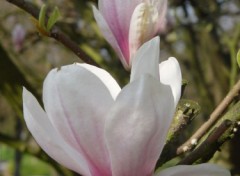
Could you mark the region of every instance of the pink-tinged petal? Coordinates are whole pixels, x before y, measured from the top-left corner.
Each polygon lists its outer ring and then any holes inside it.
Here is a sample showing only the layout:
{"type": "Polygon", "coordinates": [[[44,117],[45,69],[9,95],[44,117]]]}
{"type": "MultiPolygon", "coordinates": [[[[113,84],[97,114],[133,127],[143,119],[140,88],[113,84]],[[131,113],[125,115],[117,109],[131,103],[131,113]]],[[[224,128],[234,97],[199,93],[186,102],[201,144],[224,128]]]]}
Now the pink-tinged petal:
{"type": "Polygon", "coordinates": [[[113,33],[119,43],[121,48],[128,48],[128,39],[130,24],[131,17],[133,12],[135,8],[142,0],[123,0],[125,1],[117,0],[99,0],[98,5],[99,3],[99,10],[105,19],[113,33]]]}
{"type": "Polygon", "coordinates": [[[24,118],[26,122],[28,128],[37,142],[45,152],[55,160],[61,164],[72,170],[76,171],[76,172],[87,176],[91,176],[89,170],[85,160],[77,151],[68,145],[54,128],[48,118],[46,114],[41,107],[34,96],[24,88],[23,91],[23,102],[24,118]]]}
{"type": "Polygon", "coordinates": [[[164,145],[167,133],[174,111],[174,102],[171,91],[169,86],[161,85],[160,82],[148,74],[146,74],[137,80],[132,82],[123,89],[117,98],[115,103],[109,113],[106,122],[105,132],[112,168],[113,176],[135,176],[139,175],[150,176],[153,171],[158,158],[164,145]]]}
{"type": "Polygon", "coordinates": [[[157,33],[158,33],[162,30],[163,30],[165,26],[166,21],[165,17],[166,18],[167,7],[168,1],[166,0],[153,0],[153,2],[151,3],[155,4],[158,9],[159,14],[157,26],[157,33]]]}
{"type": "Polygon", "coordinates": [[[100,12],[101,12],[106,20],[114,31],[120,30],[126,32],[122,34],[124,34],[128,35],[128,31],[132,14],[135,8],[138,4],[142,2],[142,0],[127,0],[123,1],[115,0],[99,0],[98,4],[100,12]]]}
{"type": "Polygon", "coordinates": [[[126,66],[124,65],[126,69],[131,68],[129,65],[130,61],[129,40],[129,36],[130,22],[132,14],[135,8],[142,0],[127,0],[123,1],[115,0],[100,0],[98,4],[99,4],[99,10],[115,37],[120,49],[123,54],[124,58],[129,66],[126,68],[126,66]]]}
{"type": "Polygon", "coordinates": [[[94,16],[99,27],[105,38],[115,51],[120,59],[123,65],[126,69],[129,69],[129,52],[128,47],[120,48],[119,42],[114,35],[112,30],[109,27],[109,26],[100,12],[93,6],[93,10],[94,16]]]}
{"type": "Polygon", "coordinates": [[[160,63],[159,66],[160,80],[162,84],[168,85],[171,87],[172,93],[174,97],[175,105],[176,106],[180,98],[181,94],[182,76],[180,66],[178,62],[174,57],[170,57],[169,59],[160,63]]]}
{"type": "Polygon", "coordinates": [[[154,4],[146,3],[140,3],[135,9],[132,16],[130,25],[129,36],[130,57],[132,58],[135,54],[138,48],[144,43],[152,38],[157,35],[158,29],[158,25],[157,27],[159,13],[155,5],[154,4]]]}
{"type": "Polygon", "coordinates": [[[115,97],[120,89],[115,80],[104,70],[96,67],[84,64],[74,64],[62,67],[59,70],[55,69],[50,72],[44,82],[43,95],[43,99],[46,111],[53,125],[69,144],[84,155],[88,163],[90,171],[93,176],[98,175],[102,175],[106,176],[111,175],[111,172],[109,159],[105,144],[104,133],[103,135],[106,115],[114,101],[115,97]]]}
{"type": "Polygon", "coordinates": [[[230,172],[216,165],[212,164],[201,164],[199,165],[189,165],[175,166],[164,170],[159,172],[160,173],[155,174],[155,176],[177,176],[181,175],[188,176],[231,176],[230,172]]]}
{"type": "Polygon", "coordinates": [[[140,47],[132,61],[132,66],[131,75],[131,79],[130,77],[131,82],[139,78],[143,75],[145,74],[149,74],[154,77],[157,79],[155,80],[159,80],[159,54],[160,50],[159,48],[160,42],[160,38],[158,37],[156,37],[151,40],[147,42],[142,46],[140,47]]]}
{"type": "Polygon", "coordinates": [[[100,27],[103,32],[105,37],[115,50],[120,58],[125,68],[128,70],[131,68],[131,60],[135,55],[137,50],[141,45],[149,40],[158,34],[164,27],[165,21],[165,17],[167,6],[167,0],[127,0],[123,1],[119,0],[99,0],[99,12],[94,8],[94,15],[100,27]]]}

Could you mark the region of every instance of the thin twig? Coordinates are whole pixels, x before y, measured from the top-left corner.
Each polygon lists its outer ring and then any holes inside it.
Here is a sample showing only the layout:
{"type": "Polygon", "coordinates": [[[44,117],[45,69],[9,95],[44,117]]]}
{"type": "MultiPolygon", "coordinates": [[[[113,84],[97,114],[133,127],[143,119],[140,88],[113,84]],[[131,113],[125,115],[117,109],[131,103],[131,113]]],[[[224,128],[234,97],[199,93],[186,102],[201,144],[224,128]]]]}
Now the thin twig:
{"type": "MultiPolygon", "coordinates": [[[[230,135],[223,135],[229,128],[232,124],[233,123],[229,120],[224,120],[221,125],[215,129],[199,147],[188,155],[182,160],[177,164],[180,165],[188,165],[192,164],[197,161],[202,159],[205,160],[209,160],[212,156],[219,148],[221,145],[229,139],[230,139],[230,135]],[[224,139],[221,139],[222,138],[224,139]]],[[[231,132],[231,130],[228,131],[231,132]]]]}
{"type": "Polygon", "coordinates": [[[228,107],[239,94],[240,90],[240,79],[234,86],[224,99],[222,101],[212,113],[209,118],[208,121],[203,124],[189,139],[177,149],[177,153],[178,155],[190,150],[194,147],[198,140],[199,141],[203,135],[207,133],[214,123],[221,117],[228,107]]]}
{"type": "MultiPolygon", "coordinates": [[[[89,64],[94,65],[98,67],[101,67],[95,61],[80,48],[77,43],[76,43],[72,40],[58,28],[55,25],[52,30],[50,32],[49,37],[53,38],[64,45],[66,47],[69,49],[74,53],[83,61],[89,64]]],[[[15,5],[21,9],[25,11],[31,15],[36,19],[38,19],[39,12],[40,12],[39,8],[38,8],[31,3],[27,1],[23,0],[5,0],[8,2],[15,5]]]]}

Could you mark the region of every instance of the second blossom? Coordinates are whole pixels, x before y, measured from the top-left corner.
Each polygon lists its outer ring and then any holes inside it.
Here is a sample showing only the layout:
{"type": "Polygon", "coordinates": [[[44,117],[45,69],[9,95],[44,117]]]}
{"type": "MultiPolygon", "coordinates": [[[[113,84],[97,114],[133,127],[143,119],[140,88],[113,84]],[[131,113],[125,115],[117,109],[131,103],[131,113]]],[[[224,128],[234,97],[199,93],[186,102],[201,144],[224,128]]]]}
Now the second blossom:
{"type": "Polygon", "coordinates": [[[93,7],[94,16],[104,36],[116,52],[120,59],[126,69],[131,69],[131,58],[133,58],[138,48],[144,43],[157,35],[162,28],[164,23],[167,6],[167,0],[129,0],[125,1],[117,0],[99,0],[99,10],[93,7]]]}

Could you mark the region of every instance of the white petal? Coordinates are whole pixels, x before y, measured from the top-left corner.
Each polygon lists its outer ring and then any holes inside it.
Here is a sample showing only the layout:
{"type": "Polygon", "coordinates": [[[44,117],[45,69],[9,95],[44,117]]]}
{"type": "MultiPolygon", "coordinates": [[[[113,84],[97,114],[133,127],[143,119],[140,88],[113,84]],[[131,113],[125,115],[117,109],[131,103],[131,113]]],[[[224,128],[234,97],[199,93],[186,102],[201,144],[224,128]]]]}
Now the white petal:
{"type": "Polygon", "coordinates": [[[164,61],[159,64],[160,76],[160,80],[162,84],[168,85],[171,87],[172,91],[174,97],[175,105],[176,106],[179,100],[181,95],[181,91],[182,77],[180,66],[178,62],[174,57],[170,57],[167,61],[164,61]]]}
{"type": "Polygon", "coordinates": [[[153,5],[149,3],[140,3],[135,9],[132,16],[130,26],[129,35],[130,55],[132,57],[134,56],[138,48],[144,43],[153,38],[157,34],[158,30],[158,25],[157,27],[158,21],[158,12],[157,8],[153,5]]]}
{"type": "Polygon", "coordinates": [[[87,159],[90,171],[94,175],[95,172],[106,176],[110,174],[110,168],[108,156],[105,146],[105,143],[103,134],[106,114],[109,110],[114,101],[114,99],[120,90],[119,86],[113,78],[104,70],[96,67],[84,64],[72,64],[74,65],[64,66],[59,70],[55,69],[50,72],[44,82],[43,95],[43,99],[46,111],[53,125],[64,138],[69,143],[77,150],[81,152],[87,159]]]}
{"type": "Polygon", "coordinates": [[[79,173],[88,176],[90,175],[88,168],[85,161],[81,155],[67,144],[61,137],[51,124],[46,114],[40,106],[35,97],[29,92],[24,88],[23,91],[23,102],[24,118],[26,122],[28,128],[34,137],[37,142],[45,152],[55,160],[66,167],[79,173]]]}
{"type": "Polygon", "coordinates": [[[132,65],[131,78],[130,77],[131,82],[139,78],[143,75],[145,74],[149,74],[158,80],[159,80],[159,62],[160,42],[160,38],[158,37],[156,37],[151,40],[147,42],[143,45],[140,47],[132,61],[132,65]]]}
{"type": "Polygon", "coordinates": [[[188,176],[231,176],[230,172],[216,165],[212,164],[201,164],[199,165],[193,165],[195,166],[189,165],[175,166],[164,170],[155,175],[156,176],[177,176],[181,175],[188,176]]]}
{"type": "Polygon", "coordinates": [[[166,136],[174,111],[174,104],[172,94],[169,86],[165,86],[151,76],[149,75],[145,75],[130,84],[124,88],[117,98],[115,103],[108,115],[106,122],[106,131],[105,131],[108,149],[110,154],[113,174],[115,176],[150,175],[152,172],[165,142],[166,136]]]}
{"type": "Polygon", "coordinates": [[[126,69],[129,69],[129,63],[128,65],[127,60],[124,56],[116,38],[113,33],[113,31],[112,31],[102,15],[96,8],[97,7],[93,6],[93,11],[95,19],[99,27],[105,38],[115,51],[120,59],[123,65],[126,69]]]}
{"type": "Polygon", "coordinates": [[[82,67],[86,69],[91,72],[102,81],[102,83],[106,86],[110,93],[113,98],[114,99],[115,99],[121,90],[121,89],[117,82],[116,81],[109,73],[102,69],[100,69],[97,67],[91,66],[93,65],[85,64],[81,64],[81,68],[82,67]]]}

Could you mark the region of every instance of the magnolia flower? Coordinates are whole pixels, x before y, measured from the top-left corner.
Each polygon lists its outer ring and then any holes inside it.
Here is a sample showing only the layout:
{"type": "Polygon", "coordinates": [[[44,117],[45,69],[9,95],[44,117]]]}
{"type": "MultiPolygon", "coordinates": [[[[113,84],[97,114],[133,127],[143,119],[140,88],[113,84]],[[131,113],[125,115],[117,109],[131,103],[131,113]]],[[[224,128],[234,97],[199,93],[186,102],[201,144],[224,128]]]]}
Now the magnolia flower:
{"type": "Polygon", "coordinates": [[[111,45],[116,52],[120,59],[126,69],[131,69],[132,60],[138,48],[144,43],[157,35],[163,27],[165,21],[165,17],[167,6],[167,0],[98,0],[99,11],[94,6],[93,8],[94,16],[103,34],[106,39],[111,45]]]}
{"type": "Polygon", "coordinates": [[[194,166],[178,166],[170,168],[154,174],[154,168],[163,148],[168,130],[177,104],[180,98],[181,86],[181,71],[177,60],[173,58],[158,64],[159,52],[159,38],[157,37],[142,46],[136,54],[133,64],[130,81],[122,90],[112,76],[104,70],[87,64],[76,64],[65,66],[60,69],[55,69],[50,72],[44,82],[43,89],[43,95],[44,111],[32,94],[25,89],[23,91],[23,97],[24,117],[28,128],[38,143],[50,156],[61,164],[85,176],[175,176],[183,175],[190,176],[194,175],[203,176],[231,176],[227,171],[214,165],[206,164],[194,166]]]}

